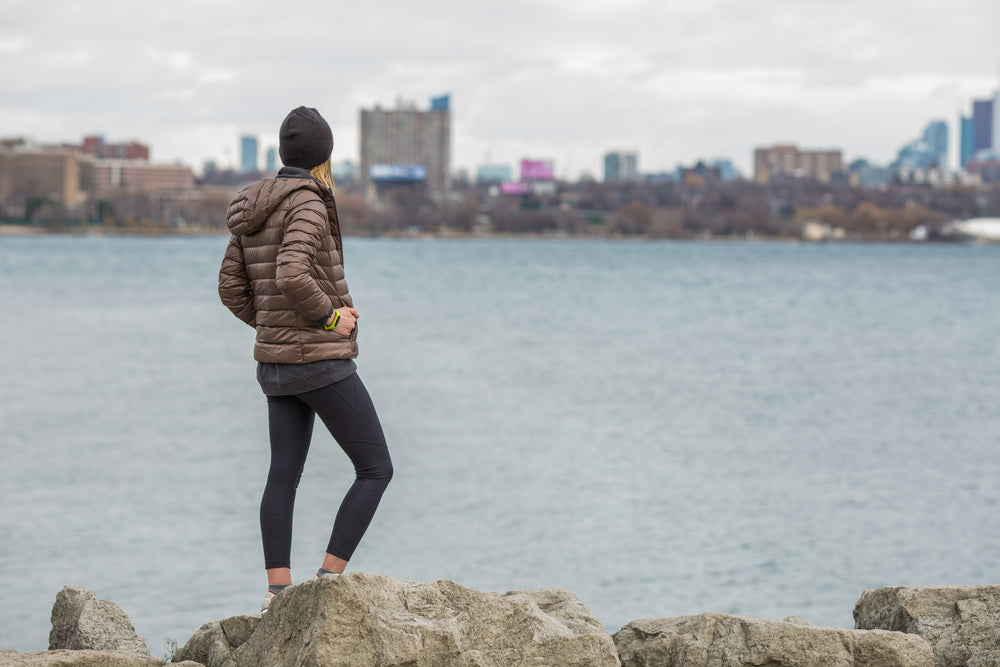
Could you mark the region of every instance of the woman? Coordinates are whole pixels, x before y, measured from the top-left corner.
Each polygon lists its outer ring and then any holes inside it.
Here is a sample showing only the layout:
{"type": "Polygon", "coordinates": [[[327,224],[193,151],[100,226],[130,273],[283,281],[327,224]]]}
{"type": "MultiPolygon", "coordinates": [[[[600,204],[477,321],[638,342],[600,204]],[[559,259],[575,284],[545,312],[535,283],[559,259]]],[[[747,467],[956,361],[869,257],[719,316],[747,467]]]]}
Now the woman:
{"type": "Polygon", "coordinates": [[[231,202],[226,216],[231,235],[219,274],[220,300],[239,318],[257,329],[253,356],[258,363],[257,377],[268,403],[271,463],[259,511],[268,587],[262,607],[262,614],[276,594],[291,584],[290,559],[293,503],[310,444],[315,414],[319,417],[355,466],[356,479],[340,504],[324,559],[316,575],[342,573],[371,520],[391,476],[392,466],[384,437],[374,406],[356,371],[358,312],[354,309],[344,276],[341,236],[334,198],[330,164],[333,142],[331,129],[315,108],[298,107],[289,113],[279,128],[279,153],[284,166],[274,178],[266,178],[241,190],[231,202]]]}

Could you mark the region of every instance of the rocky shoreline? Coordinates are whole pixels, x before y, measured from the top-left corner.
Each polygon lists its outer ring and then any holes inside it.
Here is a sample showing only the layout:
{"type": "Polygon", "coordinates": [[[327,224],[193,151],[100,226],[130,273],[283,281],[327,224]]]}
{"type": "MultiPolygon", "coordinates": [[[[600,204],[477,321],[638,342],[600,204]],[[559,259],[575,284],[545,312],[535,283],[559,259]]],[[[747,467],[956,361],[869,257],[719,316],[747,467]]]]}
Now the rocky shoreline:
{"type": "Polygon", "coordinates": [[[338,576],[326,576],[288,588],[274,599],[267,614],[239,616],[207,622],[167,661],[153,656],[120,607],[81,587],[67,586],[55,596],[49,650],[26,653],[0,649],[1,666],[144,667],[275,667],[279,666],[482,667],[517,665],[572,667],[706,667],[850,665],[881,667],[1000,667],[1000,586],[913,586],[865,590],[854,609],[855,629],[813,627],[797,616],[780,620],[712,613],[631,621],[612,636],[573,593],[559,589],[490,593],[467,588],[448,580],[422,583],[363,573],[338,576]]]}

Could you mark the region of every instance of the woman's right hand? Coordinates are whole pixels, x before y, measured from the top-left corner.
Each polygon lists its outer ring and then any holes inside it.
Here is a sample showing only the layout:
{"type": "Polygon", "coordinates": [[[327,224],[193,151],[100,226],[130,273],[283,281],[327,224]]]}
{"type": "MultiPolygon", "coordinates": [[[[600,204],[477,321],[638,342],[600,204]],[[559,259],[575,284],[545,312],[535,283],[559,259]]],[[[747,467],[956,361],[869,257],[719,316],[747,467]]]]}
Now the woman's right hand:
{"type": "Polygon", "coordinates": [[[340,313],[340,318],[337,324],[332,331],[343,336],[348,336],[352,332],[356,325],[356,321],[359,316],[357,310],[351,307],[343,307],[335,310],[335,314],[333,314],[327,322],[327,327],[335,319],[336,313],[340,313]]]}

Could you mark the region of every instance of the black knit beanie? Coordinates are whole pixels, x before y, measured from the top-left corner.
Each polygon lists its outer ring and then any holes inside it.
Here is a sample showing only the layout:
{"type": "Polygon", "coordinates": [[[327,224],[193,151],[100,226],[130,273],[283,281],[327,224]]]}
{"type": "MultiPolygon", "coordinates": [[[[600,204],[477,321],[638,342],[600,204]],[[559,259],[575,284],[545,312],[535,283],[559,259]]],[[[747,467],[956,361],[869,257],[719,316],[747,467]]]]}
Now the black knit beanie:
{"type": "Polygon", "coordinates": [[[332,130],[316,109],[300,106],[289,113],[282,123],[279,134],[279,154],[283,164],[287,166],[311,169],[325,162],[331,156],[333,145],[332,130]]]}

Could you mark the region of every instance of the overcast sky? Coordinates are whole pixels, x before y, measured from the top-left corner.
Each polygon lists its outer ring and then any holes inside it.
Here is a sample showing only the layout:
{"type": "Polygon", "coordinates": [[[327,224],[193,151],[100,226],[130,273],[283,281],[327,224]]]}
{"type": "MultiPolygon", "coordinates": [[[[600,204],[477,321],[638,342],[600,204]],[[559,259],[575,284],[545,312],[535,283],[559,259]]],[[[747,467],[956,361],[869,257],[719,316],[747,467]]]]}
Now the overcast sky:
{"type": "Polygon", "coordinates": [[[932,118],[948,120],[954,154],[958,113],[969,113],[972,99],[992,96],[1000,84],[1000,3],[996,0],[736,0],[509,0],[487,3],[470,0],[370,0],[350,2],[72,0],[0,0],[0,136],[24,136],[40,142],[78,142],[85,134],[102,133],[109,142],[137,139],[151,145],[154,161],[183,161],[199,171],[205,158],[235,166],[241,133],[258,134],[263,148],[276,144],[277,129],[288,110],[302,104],[319,108],[334,129],[334,160],[358,159],[359,110],[404,99],[425,109],[432,95],[452,95],[453,167],[470,169],[487,162],[515,165],[522,157],[553,158],[558,177],[575,179],[584,172],[601,177],[603,152],[618,148],[637,150],[642,172],[662,171],[703,158],[727,157],[749,172],[754,146],[790,141],[804,148],[840,148],[847,159],[862,156],[884,164],[932,118]]]}

